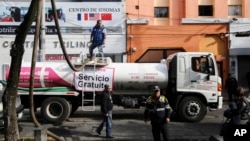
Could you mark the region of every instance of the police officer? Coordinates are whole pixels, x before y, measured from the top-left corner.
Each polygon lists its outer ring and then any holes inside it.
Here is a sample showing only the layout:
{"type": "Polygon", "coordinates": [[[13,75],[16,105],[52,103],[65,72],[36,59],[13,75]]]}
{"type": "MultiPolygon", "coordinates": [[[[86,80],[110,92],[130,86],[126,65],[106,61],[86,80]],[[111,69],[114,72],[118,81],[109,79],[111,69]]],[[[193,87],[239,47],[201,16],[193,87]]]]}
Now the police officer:
{"type": "Polygon", "coordinates": [[[154,141],[160,141],[161,139],[160,135],[162,134],[163,140],[165,141],[169,141],[169,129],[168,124],[170,121],[170,117],[172,112],[172,108],[170,106],[166,97],[161,95],[159,86],[154,86],[153,89],[153,95],[148,98],[146,102],[146,107],[144,113],[144,119],[146,124],[149,119],[150,119],[152,128],[152,132],[154,139],[154,141]]]}

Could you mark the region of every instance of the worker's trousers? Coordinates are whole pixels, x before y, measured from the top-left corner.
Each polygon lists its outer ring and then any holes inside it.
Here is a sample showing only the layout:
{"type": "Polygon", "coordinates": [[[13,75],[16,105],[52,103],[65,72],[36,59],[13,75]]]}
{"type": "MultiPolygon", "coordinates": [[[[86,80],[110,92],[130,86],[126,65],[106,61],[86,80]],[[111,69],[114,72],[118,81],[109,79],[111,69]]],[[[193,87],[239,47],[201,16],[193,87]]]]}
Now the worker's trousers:
{"type": "Polygon", "coordinates": [[[169,134],[169,128],[167,123],[161,123],[151,122],[152,127],[152,131],[154,139],[154,141],[161,141],[161,133],[162,135],[163,141],[170,141],[169,134]]]}
{"type": "Polygon", "coordinates": [[[105,125],[106,127],[106,136],[108,137],[112,136],[112,111],[109,111],[108,114],[108,116],[104,116],[103,119],[102,123],[101,123],[97,129],[98,132],[100,133],[105,125]]]}

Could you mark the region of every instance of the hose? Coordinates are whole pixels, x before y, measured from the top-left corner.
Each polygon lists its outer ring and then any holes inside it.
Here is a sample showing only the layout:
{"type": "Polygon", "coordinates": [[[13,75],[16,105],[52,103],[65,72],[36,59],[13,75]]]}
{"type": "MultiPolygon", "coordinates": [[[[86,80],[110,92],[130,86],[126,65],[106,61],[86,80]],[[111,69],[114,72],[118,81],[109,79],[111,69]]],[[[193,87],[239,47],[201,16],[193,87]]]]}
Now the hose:
{"type": "MultiPolygon", "coordinates": [[[[33,96],[34,82],[35,71],[36,61],[38,49],[38,41],[40,32],[41,20],[43,4],[43,0],[39,0],[37,7],[38,11],[37,9],[36,26],[36,27],[34,39],[34,43],[32,57],[31,71],[30,80],[29,92],[30,104],[30,112],[33,122],[37,127],[41,127],[41,125],[38,121],[35,115],[34,108],[34,100],[33,96]]],[[[47,134],[55,139],[59,141],[63,141],[65,140],[61,138],[48,130],[47,129],[47,134]]]]}
{"type": "Polygon", "coordinates": [[[64,45],[63,40],[60,29],[58,20],[58,16],[56,11],[55,0],[51,0],[53,14],[55,18],[55,21],[54,19],[56,27],[58,36],[59,37],[59,41],[62,48],[63,54],[68,64],[72,70],[77,71],[81,71],[85,66],[84,64],[77,68],[74,67],[70,61],[67,55],[67,53],[64,45]]]}
{"type": "MultiPolygon", "coordinates": [[[[33,88],[33,91],[38,92],[43,92],[47,91],[54,92],[62,92],[71,91],[75,91],[75,89],[67,87],[49,87],[45,88],[33,88]]],[[[0,80],[0,82],[5,88],[7,85],[7,81],[3,80],[0,80]]],[[[29,88],[19,87],[18,86],[18,90],[27,91],[29,91],[29,88]]]]}

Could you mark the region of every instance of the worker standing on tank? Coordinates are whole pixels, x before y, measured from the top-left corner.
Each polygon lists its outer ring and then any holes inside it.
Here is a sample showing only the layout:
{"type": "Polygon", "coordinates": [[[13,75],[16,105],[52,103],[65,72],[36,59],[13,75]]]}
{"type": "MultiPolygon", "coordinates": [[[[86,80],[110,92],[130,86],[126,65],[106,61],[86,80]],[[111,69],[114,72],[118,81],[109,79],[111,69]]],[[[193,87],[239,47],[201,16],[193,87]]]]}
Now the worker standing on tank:
{"type": "Polygon", "coordinates": [[[146,102],[146,107],[144,113],[144,120],[146,124],[149,119],[150,119],[152,128],[152,132],[154,139],[154,141],[160,141],[161,139],[160,135],[162,134],[163,139],[164,141],[168,141],[170,140],[169,133],[169,129],[168,124],[170,121],[170,117],[172,112],[172,108],[170,106],[166,97],[162,95],[161,96],[160,87],[158,86],[154,86],[153,89],[153,95],[148,98],[146,102]]]}
{"type": "Polygon", "coordinates": [[[89,48],[90,60],[92,60],[93,56],[93,51],[97,46],[99,51],[101,53],[103,53],[103,48],[105,44],[106,34],[106,29],[102,23],[102,22],[103,21],[99,20],[98,19],[96,24],[93,28],[91,33],[90,40],[91,44],[89,48]]]}

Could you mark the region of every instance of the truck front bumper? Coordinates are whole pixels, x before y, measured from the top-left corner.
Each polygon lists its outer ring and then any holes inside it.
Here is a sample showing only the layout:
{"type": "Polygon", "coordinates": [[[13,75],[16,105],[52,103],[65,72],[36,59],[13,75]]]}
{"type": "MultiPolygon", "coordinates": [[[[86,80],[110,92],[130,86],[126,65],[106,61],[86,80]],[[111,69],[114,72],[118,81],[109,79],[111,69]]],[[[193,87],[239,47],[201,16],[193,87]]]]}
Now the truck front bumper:
{"type": "Polygon", "coordinates": [[[223,103],[223,98],[224,97],[220,96],[218,98],[218,107],[216,108],[221,109],[222,109],[223,103]]]}

